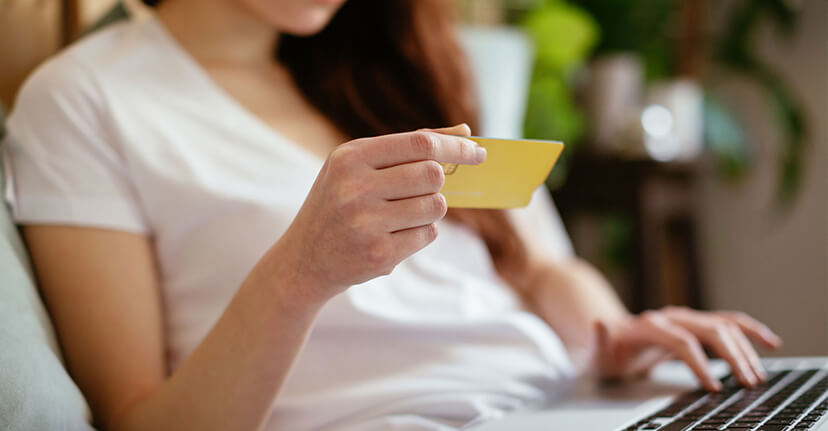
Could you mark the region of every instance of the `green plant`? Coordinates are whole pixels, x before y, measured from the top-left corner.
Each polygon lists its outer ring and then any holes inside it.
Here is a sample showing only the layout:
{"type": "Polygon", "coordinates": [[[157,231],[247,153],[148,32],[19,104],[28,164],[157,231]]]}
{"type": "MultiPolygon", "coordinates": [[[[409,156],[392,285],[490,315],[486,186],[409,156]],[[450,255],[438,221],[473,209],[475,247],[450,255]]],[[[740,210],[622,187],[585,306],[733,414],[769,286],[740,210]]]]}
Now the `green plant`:
{"type": "MultiPolygon", "coordinates": [[[[568,149],[564,154],[565,159],[572,154],[573,146],[583,135],[585,124],[582,112],[576,104],[572,89],[575,72],[588,58],[599,38],[599,30],[594,20],[584,10],[560,0],[543,0],[534,2],[520,17],[513,8],[511,15],[525,30],[535,43],[536,59],[530,86],[524,133],[526,137],[562,140],[568,144],[568,149]]],[[[567,165],[564,159],[548,181],[553,184],[558,183],[565,178],[567,165]]],[[[528,6],[524,0],[523,7],[528,6]]]]}
{"type": "Polygon", "coordinates": [[[568,0],[572,4],[577,5],[590,13],[600,26],[602,37],[595,50],[596,55],[618,52],[636,52],[643,59],[648,78],[653,79],[660,79],[674,74],[677,18],[679,1],[673,0],[568,0]]]}
{"type": "MultiPolygon", "coordinates": [[[[738,74],[752,80],[764,92],[785,137],[779,159],[780,171],[777,194],[782,203],[789,204],[795,197],[799,187],[807,124],[802,110],[783,79],[757,55],[754,41],[762,23],[769,20],[786,35],[794,33],[797,14],[794,2],[786,0],[740,0],[731,2],[723,31],[709,35],[710,46],[705,50],[712,53],[709,60],[732,74],[738,74]]],[[[677,75],[678,47],[680,12],[689,2],[698,2],[703,0],[568,0],[590,13],[599,24],[603,36],[596,50],[596,54],[624,51],[638,53],[645,62],[648,80],[661,79],[677,75]]],[[[723,177],[734,180],[740,177],[750,168],[750,142],[744,126],[727,106],[712,94],[708,94],[704,106],[706,144],[716,157],[723,177]]]]}
{"type": "Polygon", "coordinates": [[[730,110],[715,96],[709,94],[705,96],[703,114],[705,141],[710,151],[714,154],[720,175],[729,180],[736,180],[741,177],[747,172],[750,161],[749,144],[744,130],[730,110]]]}

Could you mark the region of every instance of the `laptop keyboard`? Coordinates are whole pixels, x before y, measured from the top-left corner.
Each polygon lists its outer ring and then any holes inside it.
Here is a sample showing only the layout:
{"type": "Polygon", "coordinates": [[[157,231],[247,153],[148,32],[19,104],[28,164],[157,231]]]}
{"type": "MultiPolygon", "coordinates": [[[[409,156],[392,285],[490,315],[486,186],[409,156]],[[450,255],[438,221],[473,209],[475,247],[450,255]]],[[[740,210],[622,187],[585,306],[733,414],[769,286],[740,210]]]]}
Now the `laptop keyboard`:
{"type": "Polygon", "coordinates": [[[741,388],[732,376],[722,379],[723,390],[717,393],[708,393],[702,390],[686,393],[675,400],[672,404],[624,429],[624,431],[654,430],[663,431],[705,430],[770,431],[796,431],[813,429],[828,411],[828,371],[820,369],[803,370],[781,370],[770,373],[767,383],[753,389],[741,388]]]}

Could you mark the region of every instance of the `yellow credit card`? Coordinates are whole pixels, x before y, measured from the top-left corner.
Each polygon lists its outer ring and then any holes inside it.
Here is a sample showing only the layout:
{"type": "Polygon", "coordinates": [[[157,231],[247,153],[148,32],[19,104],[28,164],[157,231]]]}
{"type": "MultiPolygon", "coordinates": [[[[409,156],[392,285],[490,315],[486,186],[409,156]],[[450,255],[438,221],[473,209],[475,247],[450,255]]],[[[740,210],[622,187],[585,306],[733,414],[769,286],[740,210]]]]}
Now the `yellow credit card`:
{"type": "Polygon", "coordinates": [[[545,180],[562,152],[564,145],[560,142],[536,140],[521,140],[469,137],[487,150],[487,159],[480,165],[467,165],[443,164],[445,174],[445,183],[441,191],[446,198],[449,207],[460,208],[501,209],[524,207],[529,204],[533,193],[545,180]]]}

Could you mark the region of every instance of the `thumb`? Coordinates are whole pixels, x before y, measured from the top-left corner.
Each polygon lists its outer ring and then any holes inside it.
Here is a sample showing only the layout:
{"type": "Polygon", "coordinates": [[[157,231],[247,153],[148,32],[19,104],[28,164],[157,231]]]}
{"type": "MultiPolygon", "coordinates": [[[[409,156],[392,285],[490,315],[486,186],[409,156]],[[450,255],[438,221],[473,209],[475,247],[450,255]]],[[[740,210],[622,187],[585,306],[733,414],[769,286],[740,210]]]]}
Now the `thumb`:
{"type": "Polygon", "coordinates": [[[604,351],[607,349],[610,343],[610,336],[609,329],[605,321],[599,319],[595,323],[595,329],[597,336],[596,338],[598,350],[599,352],[604,351]]]}
{"type": "Polygon", "coordinates": [[[471,136],[471,130],[467,123],[462,123],[460,124],[449,127],[440,128],[436,129],[420,129],[420,131],[426,131],[443,134],[449,135],[464,136],[471,136]]]}
{"type": "Polygon", "coordinates": [[[594,363],[605,377],[617,377],[618,370],[616,369],[613,356],[611,349],[611,339],[609,327],[605,321],[599,319],[594,323],[595,335],[595,361],[594,363]]]}

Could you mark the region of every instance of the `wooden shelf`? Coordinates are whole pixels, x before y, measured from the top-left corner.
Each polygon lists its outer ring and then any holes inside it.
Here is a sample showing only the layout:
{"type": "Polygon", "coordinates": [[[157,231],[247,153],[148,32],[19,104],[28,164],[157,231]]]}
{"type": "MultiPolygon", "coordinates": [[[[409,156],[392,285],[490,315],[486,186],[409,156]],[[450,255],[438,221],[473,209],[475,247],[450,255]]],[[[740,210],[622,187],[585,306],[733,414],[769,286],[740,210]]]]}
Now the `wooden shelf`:
{"type": "MultiPolygon", "coordinates": [[[[581,216],[598,217],[622,213],[630,223],[631,233],[629,242],[624,251],[630,266],[623,269],[630,288],[625,297],[628,306],[635,312],[670,305],[702,306],[700,270],[696,244],[696,222],[694,214],[695,201],[693,191],[695,180],[695,165],[686,163],[663,163],[646,160],[631,160],[586,154],[579,154],[572,159],[566,183],[552,194],[568,227],[576,224],[581,216]]],[[[573,238],[577,252],[582,239],[575,234],[573,238]]]]}

